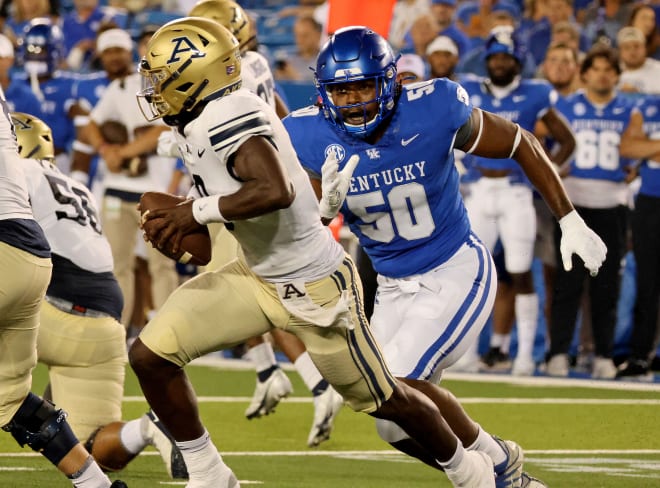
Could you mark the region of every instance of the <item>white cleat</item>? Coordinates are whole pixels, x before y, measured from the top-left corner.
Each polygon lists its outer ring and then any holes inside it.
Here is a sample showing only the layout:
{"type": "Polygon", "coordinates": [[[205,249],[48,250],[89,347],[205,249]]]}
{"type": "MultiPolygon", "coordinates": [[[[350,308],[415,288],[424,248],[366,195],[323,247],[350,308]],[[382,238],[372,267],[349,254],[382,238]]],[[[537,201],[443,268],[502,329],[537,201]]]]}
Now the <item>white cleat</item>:
{"type": "Polygon", "coordinates": [[[553,356],[548,360],[546,369],[546,373],[548,376],[559,377],[567,377],[569,373],[569,362],[567,354],[558,354],[553,356]]]}
{"type": "Polygon", "coordinates": [[[321,394],[313,398],[314,404],[314,413],[313,424],[308,437],[307,443],[309,447],[317,447],[320,443],[329,439],[333,427],[334,421],[343,404],[343,398],[329,385],[326,390],[321,394]]]}
{"type": "Polygon", "coordinates": [[[524,471],[521,478],[522,482],[521,484],[521,488],[547,488],[546,484],[540,480],[531,476],[524,471]]]}
{"type": "Polygon", "coordinates": [[[465,451],[465,457],[461,467],[455,471],[446,470],[445,473],[455,488],[496,488],[493,462],[488,455],[480,451],[465,451]]]}
{"type": "Polygon", "coordinates": [[[293,387],[287,375],[280,369],[280,368],[276,368],[267,380],[263,382],[257,381],[256,388],[253,395],[252,400],[245,412],[245,416],[249,419],[258,418],[272,413],[282,398],[286,397],[293,392],[293,387]]]}
{"type": "Polygon", "coordinates": [[[237,478],[231,469],[223,463],[222,464],[218,472],[212,472],[216,471],[217,467],[211,468],[211,473],[206,473],[209,475],[203,479],[191,480],[186,484],[186,488],[240,488],[240,484],[237,478]]]}
{"type": "Polygon", "coordinates": [[[612,360],[612,359],[597,356],[594,360],[593,365],[592,375],[591,375],[593,379],[614,379],[617,373],[617,369],[612,360]]]}
{"type": "Polygon", "coordinates": [[[521,447],[515,442],[508,440],[503,440],[493,436],[495,440],[505,452],[507,460],[499,465],[495,466],[495,484],[496,488],[520,488],[522,485],[522,480],[524,455],[521,447]]]}
{"type": "Polygon", "coordinates": [[[536,368],[536,364],[532,358],[516,357],[513,363],[511,374],[514,376],[533,376],[536,368]]]}
{"type": "Polygon", "coordinates": [[[140,429],[143,437],[148,440],[149,444],[155,447],[160,454],[165,464],[169,476],[174,479],[188,479],[188,472],[182,455],[173,438],[167,429],[153,412],[149,411],[141,417],[140,429]]]}

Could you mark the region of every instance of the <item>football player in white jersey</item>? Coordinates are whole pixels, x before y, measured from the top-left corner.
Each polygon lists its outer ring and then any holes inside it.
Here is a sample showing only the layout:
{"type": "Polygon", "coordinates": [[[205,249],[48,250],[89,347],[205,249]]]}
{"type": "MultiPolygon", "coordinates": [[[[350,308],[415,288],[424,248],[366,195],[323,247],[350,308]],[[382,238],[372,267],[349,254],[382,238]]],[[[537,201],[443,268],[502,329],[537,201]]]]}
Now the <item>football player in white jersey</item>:
{"type": "MultiPolygon", "coordinates": [[[[232,0],[199,0],[189,13],[189,17],[203,17],[216,21],[228,29],[238,41],[241,54],[241,71],[242,87],[258,95],[274,108],[280,119],[288,114],[287,107],[274,89],[275,82],[266,58],[257,52],[249,49],[254,39],[250,19],[241,6],[232,0]]],[[[315,447],[329,438],[336,417],[343,403],[341,396],[324,380],[299,339],[285,331],[275,330],[270,334],[289,359],[312,394],[315,409],[313,421],[307,442],[309,447],[315,447]]],[[[271,343],[260,336],[246,341],[248,349],[245,355],[255,366],[257,373],[257,382],[253,397],[245,413],[248,419],[258,418],[273,412],[279,401],[293,391],[290,380],[278,365],[271,343]]],[[[236,241],[223,225],[212,224],[214,240],[212,261],[206,269],[217,269],[236,257],[239,248],[236,241]]]]}
{"type": "Polygon", "coordinates": [[[54,164],[55,154],[51,129],[41,120],[26,113],[12,113],[20,155],[23,159],[28,192],[36,221],[42,228],[51,248],[53,267],[52,276],[42,305],[37,346],[39,361],[47,365],[49,372],[49,399],[68,412],[71,428],[78,438],[86,440],[86,447],[103,468],[110,471],[120,470],[148,445],[154,445],[161,452],[169,474],[176,478],[185,478],[187,474],[180,454],[152,412],[125,423],[120,421],[126,362],[125,329],[119,321],[123,305],[123,297],[113,273],[113,259],[109,243],[102,233],[95,199],[85,185],[62,173],[54,164]]]}
{"type": "Polygon", "coordinates": [[[31,372],[37,361],[37,337],[39,326],[39,312],[51,275],[52,266],[50,248],[42,230],[35,221],[30,204],[23,164],[18,154],[16,140],[3,92],[0,88],[0,104],[4,113],[0,119],[0,368],[4,372],[0,377],[0,426],[14,437],[21,446],[27,445],[39,452],[71,480],[73,486],[83,488],[127,487],[119,480],[112,483],[76,437],[67,421],[65,412],[31,392],[31,372]]]}
{"type": "Polygon", "coordinates": [[[203,273],[181,285],[139,335],[128,355],[148,402],[178,442],[190,476],[189,488],[240,486],[234,474],[223,462],[201,421],[184,366],[199,356],[240,342],[276,327],[291,331],[301,339],[321,373],[353,409],[396,422],[439,462],[460,455],[462,470],[446,472],[455,486],[469,486],[464,477],[479,466],[483,487],[495,487],[492,463],[484,453],[465,451],[444,420],[439,408],[421,393],[392,377],[373,338],[363,311],[360,282],[352,260],[321,222],[318,203],[306,172],[302,168],[285,129],[275,112],[257,95],[241,88],[239,44],[224,26],[204,18],[184,18],[166,24],[154,34],[139,68],[146,86],[138,95],[147,119],[161,118],[176,129],[180,148],[195,185],[189,200],[171,208],[152,210],[142,218],[149,222],[149,240],[158,247],[168,241],[176,253],[184,235],[210,222],[225,223],[240,243],[245,258],[234,260],[219,270],[203,273]]]}

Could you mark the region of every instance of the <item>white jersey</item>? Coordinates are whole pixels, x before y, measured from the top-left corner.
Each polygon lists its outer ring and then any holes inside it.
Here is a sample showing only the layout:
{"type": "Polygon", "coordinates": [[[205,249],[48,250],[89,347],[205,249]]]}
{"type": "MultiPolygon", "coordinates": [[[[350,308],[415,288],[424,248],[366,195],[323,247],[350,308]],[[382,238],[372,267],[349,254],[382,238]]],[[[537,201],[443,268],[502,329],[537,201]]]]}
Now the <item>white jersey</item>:
{"type": "MultiPolygon", "coordinates": [[[[129,140],[133,140],[135,129],[149,125],[164,125],[163,121],[146,122],[137,102],[136,93],[141,90],[142,79],[139,73],[134,73],[122,79],[113,80],[108,86],[90,114],[90,119],[100,126],[103,122],[112,120],[120,122],[126,126],[129,136],[129,140]]],[[[109,188],[136,193],[152,190],[165,190],[175,163],[175,159],[152,155],[148,157],[148,170],[144,175],[133,177],[120,173],[105,172],[103,184],[105,188],[109,188]],[[163,172],[169,177],[163,179],[163,172]]]]}
{"type": "Polygon", "coordinates": [[[108,272],[113,271],[113,259],[108,240],[102,235],[96,203],[91,193],[85,185],[74,180],[47,162],[24,158],[22,162],[27,182],[27,187],[35,218],[42,228],[51,247],[52,252],[69,260],[82,269],[95,273],[108,272]]]}
{"type": "Polygon", "coordinates": [[[12,125],[10,121],[4,93],[0,86],[0,102],[5,113],[0,115],[0,150],[3,154],[0,158],[0,220],[11,219],[33,219],[26,187],[25,177],[22,170],[21,162],[18,155],[18,148],[12,125]]]}
{"type": "Polygon", "coordinates": [[[278,150],[280,158],[295,188],[296,196],[292,205],[288,208],[250,219],[233,222],[229,226],[242,248],[248,264],[256,274],[271,282],[282,282],[299,279],[310,281],[326,276],[337,268],[344,256],[343,248],[332,237],[329,231],[321,223],[316,198],[307,174],[301,166],[284,127],[274,111],[262,99],[245,89],[241,89],[231,95],[209,102],[200,115],[184,127],[185,137],[176,132],[179,149],[195,184],[196,195],[228,195],[237,192],[243,184],[232,175],[230,158],[246,140],[254,136],[263,136],[269,139],[278,150]]]}
{"type": "Polygon", "coordinates": [[[273,108],[275,108],[275,82],[267,60],[264,56],[254,51],[248,51],[242,54],[241,65],[241,71],[242,87],[256,94],[264,100],[273,108]]]}

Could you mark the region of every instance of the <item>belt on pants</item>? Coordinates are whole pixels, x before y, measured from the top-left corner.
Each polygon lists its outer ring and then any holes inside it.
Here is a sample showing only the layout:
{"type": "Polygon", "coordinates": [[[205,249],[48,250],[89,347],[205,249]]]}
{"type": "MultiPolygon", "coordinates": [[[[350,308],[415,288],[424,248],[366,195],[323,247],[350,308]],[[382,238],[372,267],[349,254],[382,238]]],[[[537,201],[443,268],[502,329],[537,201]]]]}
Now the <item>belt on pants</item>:
{"type": "Polygon", "coordinates": [[[53,306],[61,311],[74,315],[93,318],[103,318],[112,317],[110,314],[92,309],[87,308],[83,306],[77,305],[72,302],[62,299],[46,295],[45,300],[53,306]]]}

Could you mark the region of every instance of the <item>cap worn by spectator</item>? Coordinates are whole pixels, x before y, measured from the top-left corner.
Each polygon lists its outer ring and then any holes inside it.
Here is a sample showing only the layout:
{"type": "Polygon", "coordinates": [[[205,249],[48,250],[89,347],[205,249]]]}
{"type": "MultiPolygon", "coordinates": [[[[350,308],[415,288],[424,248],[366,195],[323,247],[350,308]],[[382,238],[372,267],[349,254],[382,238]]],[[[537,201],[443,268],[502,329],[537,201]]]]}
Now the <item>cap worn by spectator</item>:
{"type": "Polygon", "coordinates": [[[438,36],[429,44],[426,50],[426,55],[428,56],[435,52],[442,51],[448,52],[454,56],[458,56],[458,50],[457,46],[454,41],[450,38],[446,36],[438,36]]]}
{"type": "Polygon", "coordinates": [[[630,26],[622,28],[618,33],[617,36],[617,43],[619,46],[627,42],[635,41],[643,44],[647,43],[645,37],[642,31],[635,27],[630,26]]]}
{"type": "Polygon", "coordinates": [[[130,51],[133,49],[133,44],[129,33],[121,29],[113,28],[115,29],[110,29],[103,32],[98,36],[97,43],[97,52],[101,53],[107,49],[112,48],[121,48],[130,51]]]}
{"type": "Polygon", "coordinates": [[[0,58],[5,58],[14,57],[14,50],[13,45],[9,38],[4,35],[0,34],[0,58]]]}
{"type": "Polygon", "coordinates": [[[456,0],[433,0],[432,3],[433,4],[442,4],[452,6],[456,6],[456,0]]]}
{"type": "Polygon", "coordinates": [[[424,62],[421,57],[415,54],[403,54],[397,62],[397,69],[398,73],[411,73],[416,76],[420,80],[425,78],[425,66],[424,62]]]}
{"type": "Polygon", "coordinates": [[[497,13],[504,14],[509,16],[515,21],[519,20],[521,15],[519,7],[515,4],[506,0],[502,0],[497,2],[496,4],[491,7],[491,13],[497,13]]]}

